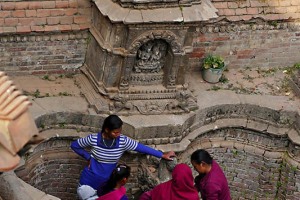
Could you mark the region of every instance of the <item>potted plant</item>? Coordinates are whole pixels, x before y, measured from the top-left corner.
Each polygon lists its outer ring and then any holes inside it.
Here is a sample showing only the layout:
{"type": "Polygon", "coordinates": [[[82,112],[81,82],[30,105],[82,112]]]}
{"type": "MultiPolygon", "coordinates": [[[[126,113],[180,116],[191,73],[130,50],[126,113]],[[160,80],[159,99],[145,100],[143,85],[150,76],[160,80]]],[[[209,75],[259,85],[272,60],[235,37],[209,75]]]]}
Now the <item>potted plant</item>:
{"type": "Polygon", "coordinates": [[[209,55],[203,59],[203,69],[202,76],[204,80],[210,83],[215,83],[219,82],[220,77],[221,77],[223,72],[225,68],[225,64],[223,58],[219,56],[209,55]]]}

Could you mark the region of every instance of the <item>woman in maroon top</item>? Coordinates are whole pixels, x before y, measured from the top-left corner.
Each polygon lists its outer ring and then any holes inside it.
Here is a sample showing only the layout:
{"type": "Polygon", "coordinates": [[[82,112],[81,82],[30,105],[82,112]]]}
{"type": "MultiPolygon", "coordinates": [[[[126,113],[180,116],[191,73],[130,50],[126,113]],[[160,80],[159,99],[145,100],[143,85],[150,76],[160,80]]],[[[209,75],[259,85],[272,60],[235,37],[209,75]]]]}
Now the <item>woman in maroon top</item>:
{"type": "Polygon", "coordinates": [[[191,162],[196,171],[200,174],[195,177],[195,186],[200,193],[203,200],[230,200],[231,198],[227,180],[222,170],[215,160],[214,161],[208,152],[202,149],[194,151],[191,157],[191,162]]]}
{"type": "Polygon", "coordinates": [[[140,196],[139,200],[199,200],[198,192],[194,186],[193,179],[192,171],[190,167],[187,165],[182,163],[177,165],[176,165],[172,172],[172,179],[166,182],[160,184],[152,189],[152,190],[145,193],[140,196]]]}

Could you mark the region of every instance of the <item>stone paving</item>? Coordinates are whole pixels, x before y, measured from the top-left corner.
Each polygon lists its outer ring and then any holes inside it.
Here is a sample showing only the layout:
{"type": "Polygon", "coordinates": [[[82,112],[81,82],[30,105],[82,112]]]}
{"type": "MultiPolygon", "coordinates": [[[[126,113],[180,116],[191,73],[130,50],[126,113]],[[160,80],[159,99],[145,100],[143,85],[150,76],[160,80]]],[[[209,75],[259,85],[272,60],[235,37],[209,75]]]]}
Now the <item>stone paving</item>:
{"type": "MultiPolygon", "coordinates": [[[[230,69],[224,72],[224,75],[219,83],[213,84],[205,82],[202,78],[200,70],[194,73],[190,73],[187,76],[188,83],[192,91],[196,95],[204,91],[220,91],[225,90],[232,91],[237,94],[255,95],[262,96],[266,95],[279,96],[285,96],[292,101],[298,101],[288,84],[288,79],[291,68],[252,68],[254,69],[247,68],[245,69],[230,69]]],[[[73,97],[77,98],[82,97],[80,87],[76,82],[74,76],[54,75],[46,75],[42,76],[16,76],[10,77],[20,89],[34,101],[38,99],[42,99],[44,100],[50,97],[58,97],[62,98],[73,97]]]]}
{"type": "MultiPolygon", "coordinates": [[[[248,69],[243,70],[239,69],[230,69],[224,72],[224,81],[214,84],[207,83],[202,79],[200,70],[190,74],[187,78],[189,86],[191,90],[198,100],[199,110],[211,107],[216,105],[233,104],[248,104],[261,106],[277,110],[293,111],[300,112],[300,103],[299,98],[294,95],[287,82],[287,78],[291,69],[284,68],[280,69],[262,69],[258,68],[248,69]]],[[[29,96],[33,103],[31,108],[31,112],[35,118],[46,114],[58,112],[77,112],[85,114],[97,114],[94,110],[90,108],[85,98],[81,95],[82,93],[80,86],[76,82],[76,75],[67,77],[59,75],[45,75],[43,76],[15,76],[11,78],[16,84],[20,88],[29,96]]],[[[142,116],[138,115],[128,116],[122,116],[122,119],[127,123],[135,127],[147,127],[156,124],[161,126],[171,124],[182,124],[190,114],[184,115],[164,115],[164,120],[157,122],[157,117],[154,115],[142,116]]]]}

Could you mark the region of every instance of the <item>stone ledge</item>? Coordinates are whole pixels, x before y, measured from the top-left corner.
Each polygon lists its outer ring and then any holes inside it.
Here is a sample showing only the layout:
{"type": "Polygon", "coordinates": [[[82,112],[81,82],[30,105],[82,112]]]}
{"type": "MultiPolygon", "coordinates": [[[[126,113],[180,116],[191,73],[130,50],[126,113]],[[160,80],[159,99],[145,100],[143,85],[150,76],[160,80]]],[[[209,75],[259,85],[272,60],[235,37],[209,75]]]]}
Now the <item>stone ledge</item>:
{"type": "MultiPolygon", "coordinates": [[[[217,120],[213,123],[206,125],[203,126],[191,132],[178,143],[170,144],[164,144],[156,145],[155,147],[165,151],[168,150],[172,149],[175,151],[180,152],[184,151],[193,140],[205,133],[210,131],[229,127],[234,128],[247,127],[247,120],[245,119],[223,119],[221,120],[217,120]]],[[[271,126],[270,127],[270,132],[266,131],[264,132],[267,134],[277,136],[284,136],[288,134],[290,141],[291,142],[296,145],[300,145],[300,135],[294,130],[293,130],[286,128],[279,128],[271,126]]],[[[234,146],[234,141],[231,140],[217,141],[217,139],[210,139],[210,146],[219,147],[226,147],[233,148],[234,146]]],[[[247,150],[251,151],[252,146],[247,145],[247,150]]],[[[251,129],[255,128],[254,127],[252,121],[250,124],[251,129]]],[[[265,153],[263,152],[254,152],[262,155],[265,153]]]]}
{"type": "Polygon", "coordinates": [[[12,172],[5,172],[7,173],[3,173],[0,177],[0,188],[5,190],[1,192],[1,196],[7,197],[12,200],[16,200],[20,199],[25,200],[59,200],[59,198],[47,194],[31,186],[16,176],[16,174],[12,172]]]}
{"type": "Polygon", "coordinates": [[[216,15],[217,10],[209,0],[202,0],[202,3],[200,4],[191,5],[190,7],[182,7],[160,8],[156,8],[149,10],[144,9],[124,8],[111,0],[93,0],[99,10],[103,15],[108,17],[111,21],[116,23],[119,22],[123,22],[124,24],[143,23],[166,23],[187,22],[185,23],[192,22],[197,22],[209,20],[209,19],[218,17],[217,13],[216,15]]]}

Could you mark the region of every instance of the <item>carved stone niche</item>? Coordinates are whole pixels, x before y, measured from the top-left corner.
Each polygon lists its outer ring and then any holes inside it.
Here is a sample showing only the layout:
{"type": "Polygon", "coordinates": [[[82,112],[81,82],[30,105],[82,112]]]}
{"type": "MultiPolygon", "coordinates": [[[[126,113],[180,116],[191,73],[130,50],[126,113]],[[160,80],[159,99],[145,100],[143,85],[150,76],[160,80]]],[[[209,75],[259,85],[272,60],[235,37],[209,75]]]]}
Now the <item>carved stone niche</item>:
{"type": "MultiPolygon", "coordinates": [[[[95,107],[98,113],[143,114],[180,113],[189,112],[197,108],[196,99],[189,90],[185,80],[185,74],[186,70],[189,66],[188,59],[188,55],[192,50],[193,32],[191,27],[196,25],[194,23],[186,24],[178,23],[178,16],[183,16],[182,9],[170,7],[170,19],[163,20],[158,16],[166,11],[161,9],[154,9],[144,10],[122,7],[121,4],[125,2],[135,4],[133,0],[122,0],[114,2],[110,0],[95,0],[92,9],[92,13],[93,23],[90,30],[91,36],[87,50],[85,66],[82,70],[92,84],[98,95],[86,93],[85,95],[91,105],[95,107]]],[[[159,0],[145,1],[141,0],[141,5],[149,5],[153,3],[163,3],[159,0]]],[[[198,11],[201,1],[191,1],[199,4],[188,7],[198,11]]],[[[205,8],[213,7],[208,0],[202,0],[205,8]]],[[[170,6],[168,1],[165,6],[170,6]]],[[[189,16],[186,21],[191,20],[189,16]]],[[[210,12],[207,9],[206,14],[210,12]]]]}

